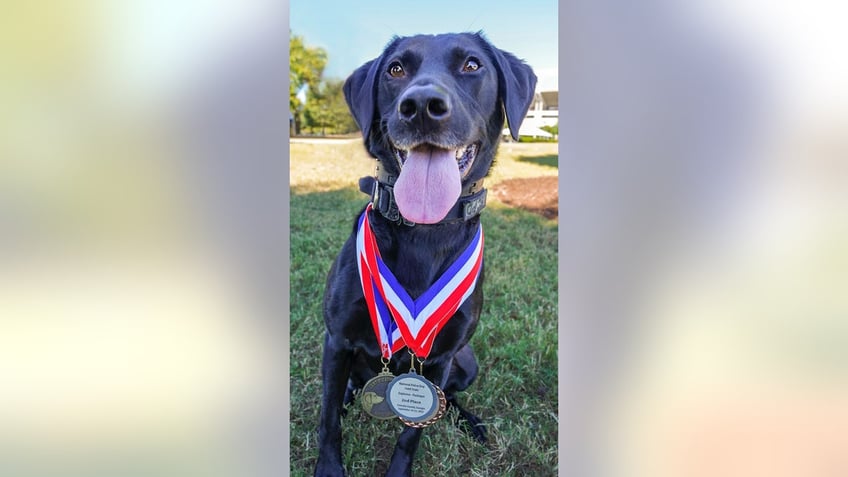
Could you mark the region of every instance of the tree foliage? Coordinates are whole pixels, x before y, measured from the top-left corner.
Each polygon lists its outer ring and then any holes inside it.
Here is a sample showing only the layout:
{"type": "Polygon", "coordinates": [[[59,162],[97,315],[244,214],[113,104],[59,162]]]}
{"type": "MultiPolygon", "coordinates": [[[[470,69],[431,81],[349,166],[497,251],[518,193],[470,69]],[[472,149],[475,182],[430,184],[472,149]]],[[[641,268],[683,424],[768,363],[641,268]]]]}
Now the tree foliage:
{"type": "Polygon", "coordinates": [[[323,73],[328,60],[328,53],[320,47],[309,47],[302,36],[291,34],[290,39],[290,110],[294,118],[294,133],[299,134],[303,132],[315,134],[341,134],[356,131],[357,127],[347,108],[343,94],[343,80],[323,79],[323,73]],[[298,98],[298,92],[305,84],[307,88],[305,102],[298,98]]]}
{"type": "Polygon", "coordinates": [[[304,85],[308,87],[306,103],[309,103],[309,96],[318,89],[328,57],[326,51],[319,47],[307,47],[303,37],[291,33],[290,38],[290,76],[289,80],[290,94],[290,110],[294,116],[296,132],[299,132],[302,118],[302,111],[305,105],[297,96],[298,92],[304,85]]]}
{"type": "Polygon", "coordinates": [[[310,90],[317,89],[327,62],[327,54],[325,50],[319,47],[307,47],[302,36],[298,36],[292,34],[290,38],[290,106],[294,111],[303,105],[296,95],[299,90],[303,85],[307,85],[310,90]]]}
{"type": "Polygon", "coordinates": [[[322,82],[320,88],[316,91],[304,109],[304,124],[308,132],[320,134],[344,134],[358,130],[355,122],[349,112],[343,93],[343,81],[329,79],[322,82]]]}

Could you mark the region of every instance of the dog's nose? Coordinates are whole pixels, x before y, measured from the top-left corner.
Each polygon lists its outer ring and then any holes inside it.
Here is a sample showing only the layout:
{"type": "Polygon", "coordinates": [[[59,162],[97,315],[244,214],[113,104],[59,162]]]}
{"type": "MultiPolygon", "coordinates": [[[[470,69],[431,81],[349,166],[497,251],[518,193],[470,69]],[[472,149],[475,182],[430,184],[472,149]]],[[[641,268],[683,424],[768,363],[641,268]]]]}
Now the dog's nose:
{"type": "Polygon", "coordinates": [[[398,106],[398,112],[402,120],[411,121],[419,117],[424,120],[441,121],[449,117],[451,108],[450,101],[447,95],[439,91],[439,89],[433,86],[412,86],[404,94],[398,106]]]}

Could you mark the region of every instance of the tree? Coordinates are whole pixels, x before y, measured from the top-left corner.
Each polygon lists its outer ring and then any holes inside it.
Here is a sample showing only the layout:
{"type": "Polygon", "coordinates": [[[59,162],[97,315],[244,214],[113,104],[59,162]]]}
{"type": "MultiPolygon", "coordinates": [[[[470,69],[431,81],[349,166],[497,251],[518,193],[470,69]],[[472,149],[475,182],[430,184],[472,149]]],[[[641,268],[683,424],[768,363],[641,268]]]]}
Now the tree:
{"type": "Polygon", "coordinates": [[[344,98],[343,88],[344,80],[326,80],[321,83],[320,87],[304,108],[304,125],[313,132],[317,132],[321,134],[343,134],[356,131],[358,128],[349,111],[344,98]]]}
{"type": "Polygon", "coordinates": [[[318,89],[327,61],[327,54],[325,50],[319,47],[308,47],[302,36],[290,34],[290,110],[294,118],[295,135],[301,131],[303,109],[318,89]],[[299,92],[304,85],[308,88],[306,95],[306,104],[297,97],[299,92]]]}

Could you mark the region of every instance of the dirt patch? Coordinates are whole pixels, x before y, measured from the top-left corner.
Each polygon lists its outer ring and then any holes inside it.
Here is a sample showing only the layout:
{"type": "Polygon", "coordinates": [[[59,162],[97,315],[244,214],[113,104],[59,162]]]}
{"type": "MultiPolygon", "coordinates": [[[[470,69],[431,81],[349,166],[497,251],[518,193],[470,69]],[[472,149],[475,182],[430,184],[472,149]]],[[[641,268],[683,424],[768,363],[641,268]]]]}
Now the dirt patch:
{"type": "Polygon", "coordinates": [[[508,205],[530,211],[541,215],[549,219],[556,219],[558,215],[558,176],[544,176],[540,177],[507,179],[490,188],[490,193],[500,201],[508,205]]]}

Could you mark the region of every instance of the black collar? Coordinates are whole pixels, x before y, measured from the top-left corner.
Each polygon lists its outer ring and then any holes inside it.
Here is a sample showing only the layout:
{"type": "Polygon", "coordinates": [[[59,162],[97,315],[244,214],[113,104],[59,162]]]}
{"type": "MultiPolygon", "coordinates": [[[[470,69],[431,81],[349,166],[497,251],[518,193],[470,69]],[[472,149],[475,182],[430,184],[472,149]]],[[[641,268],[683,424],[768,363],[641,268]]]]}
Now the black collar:
{"type": "MultiPolygon", "coordinates": [[[[393,190],[397,177],[386,172],[378,162],[376,170],[376,177],[362,177],[359,181],[360,190],[364,193],[371,195],[374,209],[378,211],[387,219],[392,222],[414,227],[415,223],[409,221],[400,214],[394,197],[393,190]]],[[[487,192],[483,185],[482,179],[463,187],[460,197],[445,217],[438,224],[462,222],[478,215],[485,208],[487,192]]]]}

